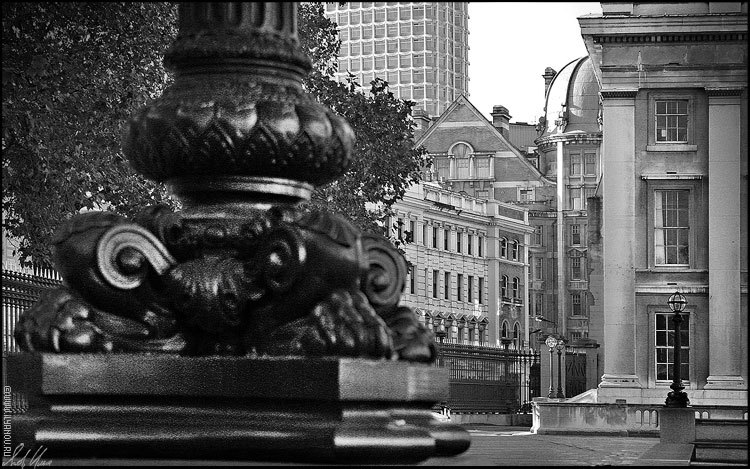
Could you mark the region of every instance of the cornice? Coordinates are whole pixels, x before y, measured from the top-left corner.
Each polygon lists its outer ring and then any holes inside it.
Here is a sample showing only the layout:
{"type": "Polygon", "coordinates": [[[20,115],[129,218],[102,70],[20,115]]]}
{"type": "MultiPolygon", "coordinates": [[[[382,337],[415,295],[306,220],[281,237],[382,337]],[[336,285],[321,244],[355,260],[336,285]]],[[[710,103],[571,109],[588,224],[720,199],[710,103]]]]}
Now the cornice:
{"type": "Polygon", "coordinates": [[[741,96],[744,90],[743,88],[706,88],[706,92],[707,96],[712,97],[737,97],[741,96]]]}
{"type": "Polygon", "coordinates": [[[601,90],[600,95],[602,99],[634,99],[637,94],[637,90],[601,90]]]}
{"type": "Polygon", "coordinates": [[[632,43],[636,44],[659,43],[684,43],[707,42],[747,42],[747,32],[724,32],[696,33],[686,32],[684,33],[668,33],[646,34],[619,34],[615,35],[605,34],[599,34],[593,35],[593,40],[595,44],[611,44],[632,43]]]}
{"type": "Polygon", "coordinates": [[[555,144],[558,142],[562,142],[566,144],[584,144],[591,143],[598,144],[602,142],[602,132],[596,132],[594,133],[570,133],[554,134],[539,138],[535,141],[539,150],[542,151],[555,144]]]}

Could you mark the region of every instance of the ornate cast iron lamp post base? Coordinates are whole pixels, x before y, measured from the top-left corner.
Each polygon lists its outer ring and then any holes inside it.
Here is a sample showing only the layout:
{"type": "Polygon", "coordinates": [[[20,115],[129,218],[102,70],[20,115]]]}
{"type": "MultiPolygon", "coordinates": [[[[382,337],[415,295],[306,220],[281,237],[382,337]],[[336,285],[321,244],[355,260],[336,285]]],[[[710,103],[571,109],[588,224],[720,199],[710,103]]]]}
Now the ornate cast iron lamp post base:
{"type": "Polygon", "coordinates": [[[13,443],[47,448],[46,457],[198,458],[351,462],[412,462],[466,451],[470,440],[466,430],[434,420],[429,407],[447,397],[448,371],[430,366],[436,357],[434,338],[408,307],[398,306],[406,277],[406,261],[384,237],[362,233],[342,218],[328,213],[304,212],[298,206],[315,188],[345,173],[355,137],[345,121],[304,94],[301,80],[311,67],[297,40],[295,3],[181,3],[179,35],[164,60],[175,72],[175,82],[159,98],[131,118],[123,147],[134,168],[153,180],[166,182],[184,206],[177,214],[163,207],[148,207],[132,221],[111,213],[91,212],[75,217],[59,229],[53,246],[57,269],[66,283],[21,315],[14,337],[27,353],[7,361],[11,385],[29,396],[30,410],[13,421],[13,443]]]}

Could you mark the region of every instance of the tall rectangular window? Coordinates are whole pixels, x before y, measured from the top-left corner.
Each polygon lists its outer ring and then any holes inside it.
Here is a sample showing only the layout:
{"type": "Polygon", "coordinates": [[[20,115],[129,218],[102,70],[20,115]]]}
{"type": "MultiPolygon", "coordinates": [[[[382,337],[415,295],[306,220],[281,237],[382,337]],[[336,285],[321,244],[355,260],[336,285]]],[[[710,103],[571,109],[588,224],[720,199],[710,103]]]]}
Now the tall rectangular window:
{"type": "Polygon", "coordinates": [[[535,314],[540,316],[544,316],[543,307],[543,298],[542,294],[538,293],[534,295],[534,312],[535,314]]]}
{"type": "Polygon", "coordinates": [[[655,265],[689,265],[689,190],[684,190],[655,190],[654,225],[654,245],[655,265]]]}
{"type": "Polygon", "coordinates": [[[437,270],[433,270],[433,289],[432,294],[433,298],[437,298],[438,296],[439,271],[437,270]]]}
{"type": "Polygon", "coordinates": [[[483,300],[483,291],[484,281],[483,277],[479,277],[478,280],[478,300],[479,304],[482,304],[483,300]]]}
{"type": "Polygon", "coordinates": [[[459,301],[463,301],[462,287],[463,281],[463,275],[461,274],[457,274],[457,300],[459,301]]]}
{"type": "Polygon", "coordinates": [[[571,309],[572,315],[577,316],[581,315],[581,294],[576,292],[571,294],[571,309]]]}
{"type": "Polygon", "coordinates": [[[688,100],[657,100],[655,103],[656,134],[655,138],[656,142],[680,143],[684,143],[688,141],[688,137],[687,133],[688,127],[688,100]]]}
{"type": "Polygon", "coordinates": [[[417,277],[416,269],[412,268],[411,267],[410,276],[410,292],[411,294],[415,294],[416,288],[416,275],[417,277]]]}
{"type": "Polygon", "coordinates": [[[542,280],[543,278],[543,259],[540,257],[534,257],[533,269],[534,279],[538,280],[542,280]]]}
{"type": "Polygon", "coordinates": [[[584,153],[584,174],[589,175],[596,175],[596,153],[584,153]]]}
{"type": "Polygon", "coordinates": [[[444,250],[449,250],[450,231],[446,229],[444,231],[444,250]]]}
{"type": "Polygon", "coordinates": [[[469,303],[473,303],[473,276],[469,275],[467,279],[467,294],[468,298],[467,298],[469,303]]]}
{"type": "Polygon", "coordinates": [[[572,224],[571,226],[570,224],[570,237],[571,245],[581,245],[580,225],[576,224],[572,224]]]}
{"type": "MultiPolygon", "coordinates": [[[[674,374],[674,338],[675,332],[672,313],[657,313],[655,316],[655,372],[657,380],[662,381],[673,380],[674,374]]],[[[682,380],[689,381],[690,377],[689,372],[690,354],[689,331],[689,314],[682,314],[683,321],[681,324],[681,343],[680,376],[682,380]]]]}
{"type": "Polygon", "coordinates": [[[542,238],[543,230],[543,226],[539,226],[535,227],[533,237],[533,241],[535,245],[541,245],[543,240],[542,238]]]}
{"type": "Polygon", "coordinates": [[[570,154],[570,175],[581,175],[581,154],[570,154]]]}
{"type": "Polygon", "coordinates": [[[432,232],[432,247],[436,249],[437,249],[438,245],[437,239],[438,237],[438,229],[437,227],[433,227],[432,232]]]}
{"type": "Polygon", "coordinates": [[[456,234],[456,252],[461,253],[462,251],[462,238],[463,236],[461,232],[457,231],[456,234]]]}
{"type": "Polygon", "coordinates": [[[444,275],[444,283],[445,281],[444,288],[444,298],[448,300],[449,298],[450,300],[450,272],[445,272],[444,275]]]}
{"type": "Polygon", "coordinates": [[[582,272],[581,271],[581,257],[570,257],[571,273],[571,280],[580,280],[582,272]]]}
{"type": "Polygon", "coordinates": [[[473,236],[472,234],[468,234],[467,239],[467,254],[469,255],[473,255],[472,248],[472,240],[473,236]]]}
{"type": "Polygon", "coordinates": [[[478,238],[477,247],[478,257],[482,257],[483,255],[483,239],[480,235],[478,238]]]}

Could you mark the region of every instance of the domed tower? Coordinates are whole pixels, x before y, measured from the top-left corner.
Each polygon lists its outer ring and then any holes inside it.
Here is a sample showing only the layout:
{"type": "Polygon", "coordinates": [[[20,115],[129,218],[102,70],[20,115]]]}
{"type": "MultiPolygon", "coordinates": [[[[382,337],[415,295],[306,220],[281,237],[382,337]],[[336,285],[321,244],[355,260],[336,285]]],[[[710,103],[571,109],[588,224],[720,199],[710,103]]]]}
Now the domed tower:
{"type": "MultiPolygon", "coordinates": [[[[590,206],[587,199],[594,196],[600,176],[600,147],[601,141],[599,87],[590,58],[585,57],[569,62],[549,80],[554,70],[548,68],[544,74],[546,89],[545,114],[538,129],[540,135],[536,140],[540,157],[539,170],[549,179],[556,182],[555,213],[548,213],[546,219],[538,221],[548,226],[548,230],[557,234],[545,247],[548,257],[557,257],[556,267],[549,266],[550,281],[540,283],[544,291],[537,292],[548,298],[554,298],[554,312],[550,310],[546,317],[553,317],[558,331],[575,347],[585,355],[588,347],[594,347],[590,352],[595,353],[596,341],[601,342],[601,314],[597,313],[591,284],[593,279],[595,291],[597,282],[590,275],[592,263],[589,253],[588,227],[590,206]]],[[[598,384],[589,382],[601,373],[594,369],[586,369],[585,376],[581,376],[581,392],[598,384]]],[[[566,376],[568,390],[576,389],[571,382],[576,377],[566,376]]]]}

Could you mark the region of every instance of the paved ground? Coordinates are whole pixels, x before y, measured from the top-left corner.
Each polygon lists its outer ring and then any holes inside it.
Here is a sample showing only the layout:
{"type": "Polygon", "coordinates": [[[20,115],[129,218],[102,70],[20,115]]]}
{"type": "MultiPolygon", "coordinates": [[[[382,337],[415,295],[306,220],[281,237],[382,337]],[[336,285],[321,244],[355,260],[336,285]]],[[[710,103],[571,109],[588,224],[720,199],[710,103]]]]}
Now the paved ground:
{"type": "Polygon", "coordinates": [[[559,466],[570,465],[587,466],[610,465],[639,465],[637,459],[644,453],[659,442],[659,438],[644,438],[608,436],[538,435],[529,433],[528,428],[481,425],[463,425],[472,435],[472,444],[467,452],[452,458],[431,458],[420,465],[437,466],[441,465],[458,466],[478,465],[489,466],[559,466]]]}

